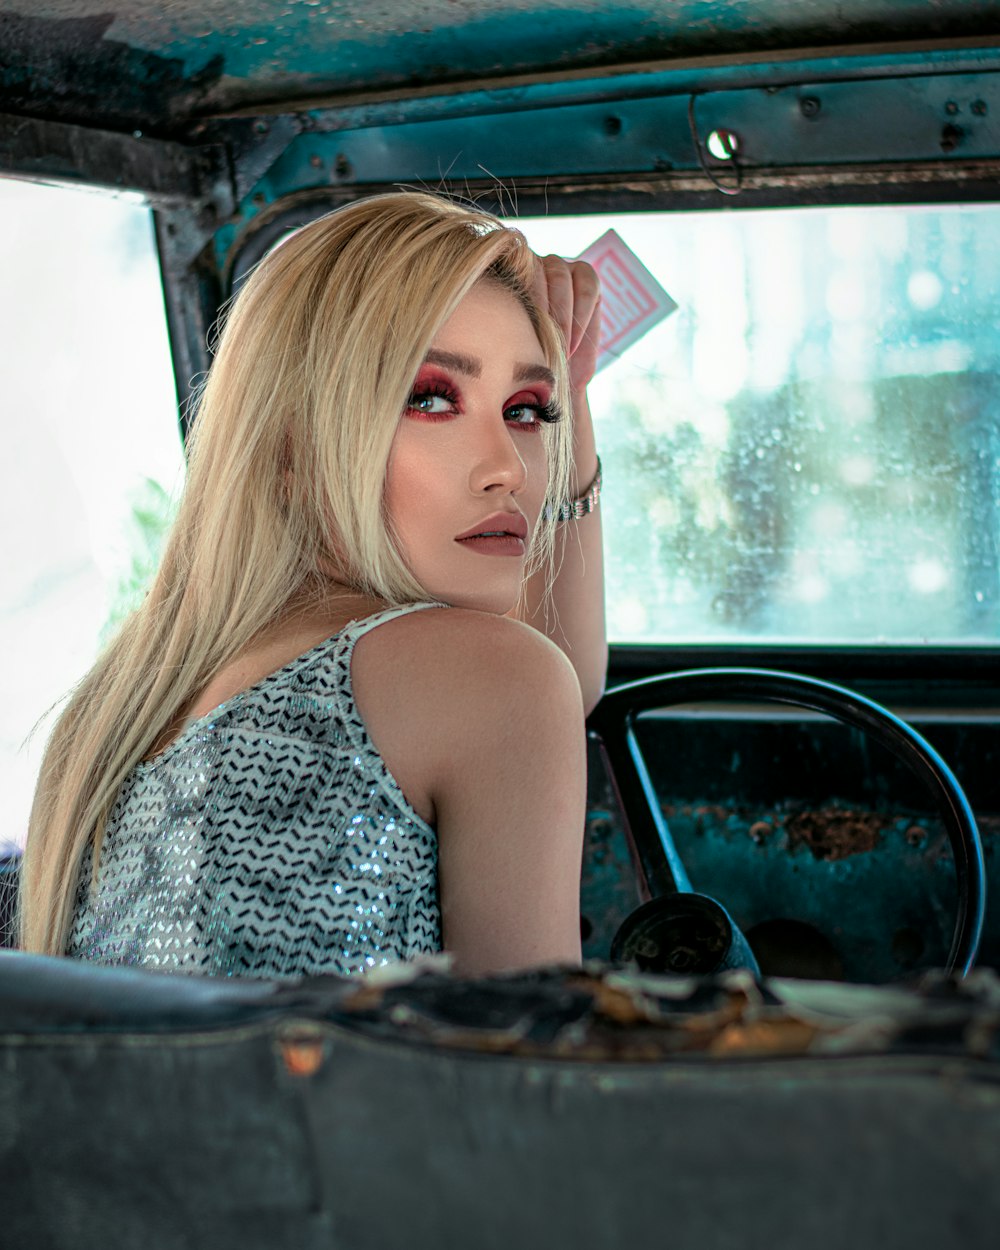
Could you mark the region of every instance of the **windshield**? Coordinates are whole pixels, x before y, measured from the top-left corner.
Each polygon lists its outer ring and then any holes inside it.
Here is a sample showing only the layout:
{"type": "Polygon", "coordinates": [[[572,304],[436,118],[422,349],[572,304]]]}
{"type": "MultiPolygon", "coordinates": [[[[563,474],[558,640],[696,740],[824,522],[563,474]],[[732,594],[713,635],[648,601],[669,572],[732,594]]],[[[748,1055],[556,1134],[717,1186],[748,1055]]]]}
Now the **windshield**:
{"type": "Polygon", "coordinates": [[[612,642],[676,642],[995,645],[1000,633],[1000,388],[996,375],[1000,302],[999,209],[992,204],[932,207],[819,208],[519,219],[535,250],[577,254],[613,226],[679,307],[605,369],[590,388],[605,469],[603,518],[608,556],[608,616],[612,642]]]}

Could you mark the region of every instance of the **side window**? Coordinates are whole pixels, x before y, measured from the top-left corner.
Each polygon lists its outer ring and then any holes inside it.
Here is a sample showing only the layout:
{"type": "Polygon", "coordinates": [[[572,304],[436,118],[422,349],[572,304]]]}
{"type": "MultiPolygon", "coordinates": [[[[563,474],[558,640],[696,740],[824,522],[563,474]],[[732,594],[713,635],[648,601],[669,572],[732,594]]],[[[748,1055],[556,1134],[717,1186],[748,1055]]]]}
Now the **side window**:
{"type": "Polygon", "coordinates": [[[1000,633],[1000,390],[996,370],[1000,267],[994,244],[1000,213],[995,205],[847,207],[526,219],[518,222],[537,251],[576,255],[612,225],[680,307],[596,378],[591,395],[604,459],[609,625],[612,642],[665,642],[995,645],[1000,633]]]}
{"type": "Polygon", "coordinates": [[[4,454],[0,459],[0,691],[0,792],[3,796],[0,844],[23,842],[35,776],[52,717],[38,718],[59,703],[92,662],[109,631],[134,601],[155,561],[181,477],[183,461],[157,259],[149,210],[138,204],[101,195],[0,179],[0,392],[3,408],[4,454]]]}

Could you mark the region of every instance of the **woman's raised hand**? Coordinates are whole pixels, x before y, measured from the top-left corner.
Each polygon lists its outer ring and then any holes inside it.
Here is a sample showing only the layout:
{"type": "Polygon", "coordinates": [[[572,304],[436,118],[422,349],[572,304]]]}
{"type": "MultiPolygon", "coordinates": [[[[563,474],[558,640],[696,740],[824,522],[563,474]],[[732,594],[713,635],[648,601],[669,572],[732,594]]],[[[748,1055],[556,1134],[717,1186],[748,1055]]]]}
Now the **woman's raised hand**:
{"type": "Polygon", "coordinates": [[[560,328],[567,347],[571,390],[575,395],[584,390],[595,373],[600,323],[600,286],[596,271],[586,261],[568,261],[556,255],[536,256],[536,269],[533,293],[538,304],[547,310],[560,328]]]}
{"type": "MultiPolygon", "coordinates": [[[[560,526],[557,535],[557,574],[550,586],[546,569],[539,571],[528,580],[521,617],[555,642],[564,652],[577,673],[586,713],[595,706],[604,688],[607,665],[601,520],[598,510],[580,519],[560,526]]],[[[588,263],[551,256],[537,257],[533,294],[539,306],[548,310],[562,332],[567,347],[573,428],[573,467],[570,485],[571,499],[590,489],[599,467],[594,431],[586,391],[596,369],[600,324],[600,289],[598,275],[588,263]]]]}

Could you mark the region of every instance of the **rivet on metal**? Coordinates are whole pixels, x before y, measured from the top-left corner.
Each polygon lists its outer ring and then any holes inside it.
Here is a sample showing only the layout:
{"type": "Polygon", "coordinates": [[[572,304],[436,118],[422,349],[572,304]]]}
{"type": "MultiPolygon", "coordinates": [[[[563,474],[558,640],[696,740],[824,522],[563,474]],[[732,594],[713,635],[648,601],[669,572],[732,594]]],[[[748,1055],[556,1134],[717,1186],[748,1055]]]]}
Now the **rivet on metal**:
{"type": "Polygon", "coordinates": [[[727,161],[734,159],[739,149],[740,143],[738,136],[732,131],[725,129],[717,129],[710,132],[706,141],[708,151],[716,160],[727,161]]]}

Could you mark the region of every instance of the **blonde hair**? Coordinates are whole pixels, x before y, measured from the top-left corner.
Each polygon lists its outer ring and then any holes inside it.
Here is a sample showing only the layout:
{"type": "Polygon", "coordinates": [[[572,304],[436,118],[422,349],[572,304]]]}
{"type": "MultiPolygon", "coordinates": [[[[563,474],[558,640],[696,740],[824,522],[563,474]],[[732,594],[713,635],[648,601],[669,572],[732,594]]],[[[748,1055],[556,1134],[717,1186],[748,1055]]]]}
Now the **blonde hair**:
{"type": "MultiPolygon", "coordinates": [[[[185,491],[158,573],[145,600],[77,688],[52,733],[41,768],[21,872],[20,939],[24,950],[59,954],[65,949],[84,850],[92,841],[96,865],[110,809],[124,780],[212,679],[293,603],[319,590],[332,558],[353,589],[393,605],[428,598],[405,564],[387,528],[383,499],[386,468],[395,430],[414,378],[439,327],[477,280],[501,282],[524,306],[557,382],[556,403],[568,410],[565,352],[557,328],[531,297],[534,259],[522,235],[485,213],[428,194],[403,192],[358,201],[309,224],[272,251],[253,272],[229,310],[194,423],[185,491]]],[[[571,449],[570,421],[544,428],[549,468],[548,498],[566,497],[571,449]]],[[[552,560],[553,524],[542,520],[533,536],[527,568],[533,572],[552,560]]]]}

